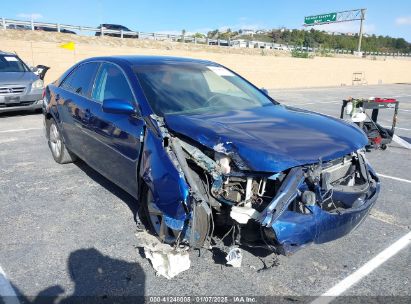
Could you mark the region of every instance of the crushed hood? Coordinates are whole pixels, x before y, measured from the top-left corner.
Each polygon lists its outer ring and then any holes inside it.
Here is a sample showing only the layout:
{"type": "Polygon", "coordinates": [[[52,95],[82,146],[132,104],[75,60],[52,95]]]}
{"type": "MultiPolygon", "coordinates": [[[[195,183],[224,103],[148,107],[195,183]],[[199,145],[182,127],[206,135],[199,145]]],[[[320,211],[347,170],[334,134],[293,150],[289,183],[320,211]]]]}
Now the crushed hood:
{"type": "Polygon", "coordinates": [[[208,148],[234,155],[243,161],[243,167],[253,171],[270,172],[279,172],[297,166],[315,163],[320,160],[327,161],[338,158],[364,147],[368,141],[364,133],[357,127],[337,119],[309,111],[278,105],[272,105],[264,107],[209,114],[184,115],[176,114],[169,114],[164,117],[167,127],[176,133],[186,136],[208,148]]]}

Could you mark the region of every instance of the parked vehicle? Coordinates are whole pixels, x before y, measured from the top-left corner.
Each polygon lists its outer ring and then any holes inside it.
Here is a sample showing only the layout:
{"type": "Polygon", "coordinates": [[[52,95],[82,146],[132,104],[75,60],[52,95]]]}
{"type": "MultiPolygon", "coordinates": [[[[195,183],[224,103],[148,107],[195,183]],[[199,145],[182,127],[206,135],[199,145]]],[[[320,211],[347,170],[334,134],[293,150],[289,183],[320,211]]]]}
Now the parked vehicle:
{"type": "Polygon", "coordinates": [[[163,242],[185,244],[197,248],[208,244],[210,234],[219,229],[231,230],[237,243],[246,246],[261,246],[286,255],[310,243],[324,243],[346,235],[363,221],[376,201],[380,187],[379,179],[365,157],[363,149],[369,140],[357,126],[314,112],[281,105],[236,73],[214,62],[172,57],[117,56],[87,59],[77,64],[46,88],[44,116],[47,139],[54,159],[59,163],[67,163],[79,158],[139,200],[145,217],[152,232],[163,242]]]}
{"type": "MultiPolygon", "coordinates": [[[[133,31],[124,26],[115,24],[102,24],[98,27],[103,30],[104,36],[118,37],[120,38],[121,37],[121,33],[113,33],[107,32],[109,33],[104,32],[104,30],[111,30],[127,32],[131,32],[133,31]]],[[[138,35],[136,34],[123,34],[123,38],[138,38],[138,35]]],[[[97,32],[96,31],[95,36],[101,36],[101,32],[97,32]]]]}
{"type": "Polygon", "coordinates": [[[0,51],[0,112],[22,110],[32,110],[41,109],[42,107],[43,80],[33,73],[37,68],[30,69],[16,54],[3,52],[0,51]]]}
{"type": "MultiPolygon", "coordinates": [[[[58,32],[58,29],[53,27],[41,26],[35,26],[35,30],[50,32],[58,32]]],[[[62,33],[78,35],[73,31],[65,29],[60,29],[61,34],[62,33]]]]}
{"type": "Polygon", "coordinates": [[[31,27],[26,25],[20,25],[12,24],[8,24],[7,27],[7,29],[22,30],[31,30],[31,27]]]}

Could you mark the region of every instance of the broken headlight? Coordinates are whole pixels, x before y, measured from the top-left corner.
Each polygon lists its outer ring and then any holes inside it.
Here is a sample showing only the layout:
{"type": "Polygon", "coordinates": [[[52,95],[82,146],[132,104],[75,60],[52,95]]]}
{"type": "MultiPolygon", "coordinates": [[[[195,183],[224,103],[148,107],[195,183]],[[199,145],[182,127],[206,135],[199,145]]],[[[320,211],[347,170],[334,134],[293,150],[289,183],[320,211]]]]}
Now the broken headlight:
{"type": "Polygon", "coordinates": [[[215,153],[214,158],[217,164],[220,166],[222,173],[227,174],[229,174],[231,171],[230,163],[231,161],[230,157],[222,153],[216,152],[215,153]]]}

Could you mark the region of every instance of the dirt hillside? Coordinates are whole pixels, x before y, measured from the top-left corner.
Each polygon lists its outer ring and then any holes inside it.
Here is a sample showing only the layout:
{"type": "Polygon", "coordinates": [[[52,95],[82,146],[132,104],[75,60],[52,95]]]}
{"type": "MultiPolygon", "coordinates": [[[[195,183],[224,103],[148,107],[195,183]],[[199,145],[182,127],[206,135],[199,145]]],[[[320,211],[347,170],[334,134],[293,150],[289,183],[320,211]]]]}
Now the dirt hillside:
{"type": "Polygon", "coordinates": [[[270,50],[250,49],[238,49],[187,43],[167,42],[148,40],[124,39],[109,37],[92,37],[58,33],[8,30],[0,30],[0,50],[17,52],[29,65],[43,64],[52,67],[46,77],[46,82],[52,81],[77,61],[89,57],[105,55],[119,55],[124,54],[181,56],[211,60],[223,64],[244,76],[260,87],[271,88],[310,87],[352,85],[353,72],[363,72],[365,76],[365,82],[369,84],[411,82],[411,60],[406,58],[379,58],[378,60],[357,58],[352,56],[328,57],[316,57],[312,59],[291,58],[288,53],[270,50]],[[75,42],[75,51],[60,48],[60,45],[68,42],[75,42]]]}

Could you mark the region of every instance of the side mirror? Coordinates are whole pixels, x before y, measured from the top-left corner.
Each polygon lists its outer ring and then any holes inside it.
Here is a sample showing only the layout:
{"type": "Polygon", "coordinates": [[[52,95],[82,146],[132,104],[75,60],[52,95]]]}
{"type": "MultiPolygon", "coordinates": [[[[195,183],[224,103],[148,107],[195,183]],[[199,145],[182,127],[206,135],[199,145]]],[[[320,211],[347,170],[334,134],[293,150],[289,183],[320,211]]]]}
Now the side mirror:
{"type": "Polygon", "coordinates": [[[261,88],[260,91],[266,95],[270,96],[269,95],[269,93],[267,89],[263,88],[261,88]]]}
{"type": "Polygon", "coordinates": [[[136,113],[136,109],[134,105],[127,101],[119,99],[105,99],[103,102],[102,108],[104,112],[108,113],[117,114],[124,114],[129,115],[134,114],[136,113]]]}
{"type": "Polygon", "coordinates": [[[34,73],[38,72],[38,69],[36,65],[36,67],[30,66],[30,70],[34,73]]]}

